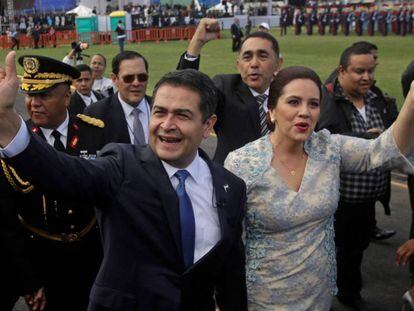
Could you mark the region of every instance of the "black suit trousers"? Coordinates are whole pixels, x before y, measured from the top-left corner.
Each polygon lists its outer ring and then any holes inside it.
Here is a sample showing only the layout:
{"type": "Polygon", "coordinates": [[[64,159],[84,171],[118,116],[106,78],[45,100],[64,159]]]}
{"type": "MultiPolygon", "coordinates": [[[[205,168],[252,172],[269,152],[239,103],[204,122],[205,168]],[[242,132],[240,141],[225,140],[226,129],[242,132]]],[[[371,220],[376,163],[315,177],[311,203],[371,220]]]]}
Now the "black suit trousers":
{"type": "Polygon", "coordinates": [[[338,295],[345,297],[359,297],[362,285],[361,265],[364,251],[369,245],[371,232],[375,219],[375,201],[368,201],[361,203],[347,203],[339,200],[338,209],[335,215],[335,239],[337,250],[336,258],[337,260],[337,277],[338,295]]]}

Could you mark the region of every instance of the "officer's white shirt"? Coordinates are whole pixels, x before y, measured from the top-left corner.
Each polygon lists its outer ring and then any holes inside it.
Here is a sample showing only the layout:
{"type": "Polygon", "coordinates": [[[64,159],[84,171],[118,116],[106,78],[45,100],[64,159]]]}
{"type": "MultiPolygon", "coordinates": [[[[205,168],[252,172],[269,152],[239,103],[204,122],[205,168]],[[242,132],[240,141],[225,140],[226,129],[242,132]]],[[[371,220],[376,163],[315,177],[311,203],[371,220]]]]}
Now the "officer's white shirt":
{"type": "MultiPolygon", "coordinates": [[[[67,144],[68,130],[69,119],[69,115],[67,111],[66,113],[66,117],[64,122],[60,124],[58,128],[55,129],[61,134],[60,139],[66,149],[67,144]]],[[[40,128],[41,130],[46,139],[47,143],[52,146],[54,146],[55,139],[53,135],[52,136],[53,129],[49,129],[41,127],[40,128]]]]}

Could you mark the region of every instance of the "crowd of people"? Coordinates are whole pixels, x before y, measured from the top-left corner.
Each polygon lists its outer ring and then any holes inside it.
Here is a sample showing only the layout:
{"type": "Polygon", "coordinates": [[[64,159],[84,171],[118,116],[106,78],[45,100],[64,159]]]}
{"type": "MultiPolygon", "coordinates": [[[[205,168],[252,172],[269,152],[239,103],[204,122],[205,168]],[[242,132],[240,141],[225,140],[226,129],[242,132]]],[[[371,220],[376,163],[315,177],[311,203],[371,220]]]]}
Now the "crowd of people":
{"type": "Polygon", "coordinates": [[[14,20],[10,21],[7,15],[0,15],[0,25],[2,25],[2,29],[3,35],[5,32],[5,28],[14,25],[12,28],[22,34],[26,34],[31,32],[35,27],[35,26],[39,26],[44,31],[40,33],[46,33],[48,29],[52,27],[57,30],[63,30],[74,29],[75,25],[75,15],[67,15],[63,13],[50,13],[46,14],[20,14],[15,16],[14,20]]]}
{"type": "MultiPolygon", "coordinates": [[[[313,69],[300,66],[284,68],[279,43],[266,29],[246,35],[237,48],[237,74],[219,73],[211,79],[199,70],[203,47],[215,38],[220,26],[216,19],[203,18],[186,50],[177,59],[177,70],[168,72],[156,83],[152,96],[147,95],[150,65],[144,56],[135,51],[122,50],[111,61],[111,79],[103,76],[108,61],[103,54],[91,55],[90,64],[76,64],[73,54],[61,61],[46,56],[22,55],[17,61],[25,70],[20,82],[17,77],[14,51],[9,53],[0,72],[0,248],[2,252],[0,268],[8,289],[0,292],[0,310],[11,310],[19,296],[23,296],[32,310],[116,310],[237,311],[256,310],[330,310],[334,296],[343,304],[355,310],[376,310],[361,294],[362,282],[361,266],[364,252],[373,238],[383,238],[375,220],[375,204],[378,200],[387,208],[390,197],[390,170],[398,169],[410,175],[409,188],[413,194],[414,88],[414,64],[409,65],[402,78],[405,102],[398,114],[395,101],[375,85],[375,70],[378,65],[378,47],[366,41],[356,42],[338,54],[338,65],[324,84],[313,69]],[[18,88],[25,94],[25,104],[30,118],[25,121],[14,110],[18,88]],[[212,160],[199,146],[214,131],[217,136],[217,147],[212,160]]],[[[414,255],[414,240],[410,239],[396,251],[398,264],[410,262],[414,255]]],[[[404,303],[414,311],[414,289],[404,294],[404,303]]],[[[74,46],[74,54],[82,47],[74,46]]]]}
{"type": "Polygon", "coordinates": [[[297,8],[290,6],[282,8],[280,17],[281,35],[286,34],[286,27],[290,25],[294,25],[296,35],[303,33],[311,36],[314,32],[313,28],[317,26],[317,34],[322,35],[329,33],[336,36],[340,31],[347,37],[353,31],[359,36],[366,34],[372,36],[377,32],[386,37],[390,33],[403,36],[413,33],[413,21],[414,15],[412,3],[406,3],[393,6],[389,6],[389,4],[377,5],[354,5],[350,4],[344,5],[330,5],[308,6],[304,8],[297,8]]]}

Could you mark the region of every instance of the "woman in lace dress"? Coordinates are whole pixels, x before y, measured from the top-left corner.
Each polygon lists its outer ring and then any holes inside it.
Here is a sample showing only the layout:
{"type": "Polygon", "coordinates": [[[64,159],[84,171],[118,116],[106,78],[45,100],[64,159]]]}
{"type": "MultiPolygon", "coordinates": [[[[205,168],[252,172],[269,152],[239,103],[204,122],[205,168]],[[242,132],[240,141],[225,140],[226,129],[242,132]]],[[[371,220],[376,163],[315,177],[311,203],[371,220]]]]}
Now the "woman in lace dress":
{"type": "Polygon", "coordinates": [[[271,133],[230,154],[224,163],[226,167],[245,180],[248,194],[246,224],[246,261],[249,310],[330,310],[332,295],[336,290],[335,280],[336,272],[333,218],[339,197],[339,181],[340,171],[359,172],[379,167],[390,168],[397,165],[409,171],[412,167],[403,155],[409,152],[410,144],[414,137],[414,127],[410,121],[414,119],[414,90],[406,103],[402,112],[394,125],[375,140],[367,140],[339,135],[331,135],[326,129],[317,133],[313,132],[320,114],[321,81],[315,72],[305,67],[290,67],[280,71],[270,86],[268,123],[271,133]]]}

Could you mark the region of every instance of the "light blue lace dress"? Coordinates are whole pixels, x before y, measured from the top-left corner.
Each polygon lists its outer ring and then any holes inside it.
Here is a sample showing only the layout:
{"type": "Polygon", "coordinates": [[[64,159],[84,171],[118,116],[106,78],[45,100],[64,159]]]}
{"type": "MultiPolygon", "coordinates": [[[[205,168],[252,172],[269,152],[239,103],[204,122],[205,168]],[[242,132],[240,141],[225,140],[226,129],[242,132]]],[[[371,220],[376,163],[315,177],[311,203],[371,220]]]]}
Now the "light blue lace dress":
{"type": "Polygon", "coordinates": [[[246,264],[249,310],[330,310],[332,295],[336,290],[336,268],[333,223],[333,217],[339,197],[339,171],[359,172],[378,167],[394,167],[398,165],[407,171],[412,171],[409,162],[401,155],[394,142],[391,131],[387,131],[376,140],[366,140],[339,135],[332,135],[326,130],[313,134],[305,144],[305,148],[308,158],[303,179],[299,191],[295,192],[288,188],[275,169],[270,166],[273,153],[271,144],[267,136],[253,142],[231,153],[225,161],[225,166],[244,180],[247,185],[247,214],[245,222],[246,264]]]}

